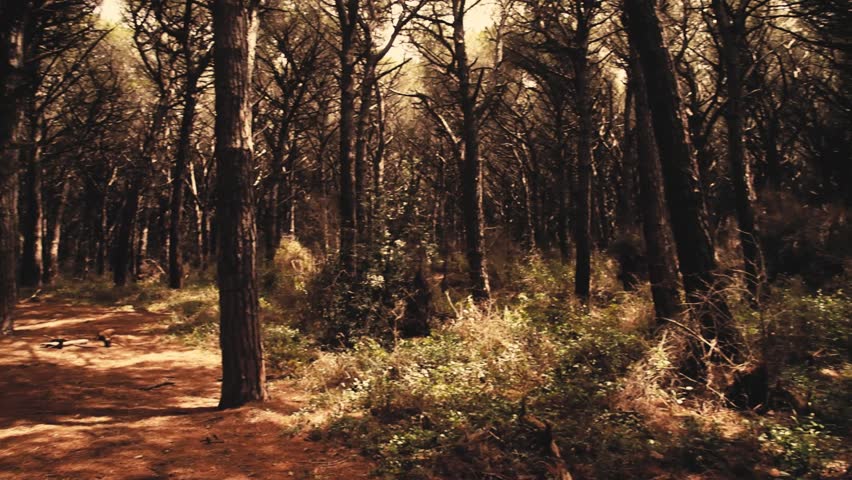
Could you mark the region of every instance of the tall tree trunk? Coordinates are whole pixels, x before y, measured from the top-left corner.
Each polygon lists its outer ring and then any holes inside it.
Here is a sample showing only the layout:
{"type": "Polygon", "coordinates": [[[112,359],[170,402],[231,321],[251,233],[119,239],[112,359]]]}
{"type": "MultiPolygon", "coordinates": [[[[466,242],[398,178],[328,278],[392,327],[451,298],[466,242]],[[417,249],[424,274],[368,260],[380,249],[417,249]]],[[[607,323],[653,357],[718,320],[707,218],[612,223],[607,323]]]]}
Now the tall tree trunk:
{"type": "Polygon", "coordinates": [[[633,89],[636,115],[635,126],[637,145],[637,168],[639,176],[639,201],[641,208],[649,277],[657,321],[660,325],[664,319],[676,319],[681,312],[681,305],[675,252],[671,237],[671,231],[665,206],[664,186],[656,140],[654,136],[645,83],[635,55],[631,55],[629,67],[630,85],[633,89]]]}
{"type": "Polygon", "coordinates": [[[173,171],[171,199],[170,204],[169,269],[169,288],[178,289],[182,287],[183,273],[182,244],[181,240],[184,196],[186,187],[184,181],[191,152],[191,137],[194,125],[197,99],[196,85],[197,79],[193,73],[188,73],[189,83],[186,87],[183,100],[183,115],[180,129],[176,159],[173,171]]]}
{"type": "MultiPolygon", "coordinates": [[[[367,130],[372,102],[373,86],[375,79],[375,65],[368,59],[361,82],[359,97],[360,102],[355,132],[355,187],[357,240],[365,251],[369,251],[368,240],[369,236],[368,215],[368,180],[367,176],[368,168],[367,160],[368,156],[368,145],[367,130]]],[[[361,258],[362,263],[367,258],[361,258]]]]}
{"type": "Polygon", "coordinates": [[[592,205],[591,190],[592,166],[592,138],[595,133],[593,124],[588,72],[588,66],[585,48],[576,54],[573,62],[574,68],[577,109],[579,120],[579,130],[577,136],[577,144],[578,166],[577,171],[574,231],[576,253],[575,262],[575,293],[584,303],[588,301],[590,290],[591,268],[591,209],[592,205]]]}
{"type": "Polygon", "coordinates": [[[354,77],[355,65],[354,44],[358,18],[359,0],[336,0],[342,36],[340,54],[341,69],[340,80],[340,120],[339,131],[340,141],[339,156],[340,178],[339,206],[340,214],[340,238],[339,253],[341,266],[348,278],[354,278],[356,273],[356,249],[357,235],[354,166],[355,157],[353,145],[355,129],[355,96],[354,77]]]}
{"type": "Polygon", "coordinates": [[[55,204],[55,212],[53,218],[48,220],[48,227],[46,231],[47,237],[45,243],[43,263],[44,267],[43,272],[43,282],[48,285],[54,282],[59,270],[59,250],[60,246],[62,229],[68,196],[70,192],[71,183],[69,178],[70,174],[66,173],[62,175],[62,185],[55,204]]]}
{"type": "Polygon", "coordinates": [[[18,182],[17,171],[18,167],[19,145],[23,117],[22,106],[20,101],[23,83],[24,28],[29,2],[24,5],[11,2],[3,2],[0,6],[0,334],[12,333],[13,327],[13,312],[17,299],[16,268],[17,261],[16,256],[18,237],[17,212],[18,182]]]}
{"type": "MultiPolygon", "coordinates": [[[[21,255],[21,286],[36,287],[41,285],[42,269],[42,249],[43,233],[42,228],[43,218],[41,148],[41,123],[33,104],[35,98],[29,98],[30,107],[28,113],[29,123],[26,147],[22,151],[21,157],[24,169],[22,204],[23,215],[21,226],[21,232],[24,240],[21,255]]],[[[30,74],[30,82],[34,82],[34,74],[30,74]]],[[[30,96],[34,97],[35,93],[30,91],[30,96]]]]}
{"type": "MultiPolygon", "coordinates": [[[[701,333],[709,342],[716,341],[719,351],[732,358],[738,358],[740,342],[737,330],[724,298],[714,287],[716,266],[715,251],[707,226],[707,213],[700,187],[697,162],[691,148],[673,64],[662,34],[662,29],[654,7],[655,2],[648,0],[624,0],[627,32],[631,45],[639,55],[639,61],[645,80],[653,128],[659,151],[664,181],[665,193],[687,301],[697,306],[696,314],[701,324],[701,333]]],[[[714,355],[719,352],[714,347],[714,355]]]]}
{"type": "Polygon", "coordinates": [[[469,274],[472,285],[471,292],[475,301],[484,301],[490,299],[490,290],[485,249],[484,230],[482,171],[481,159],[479,155],[479,139],[478,120],[475,110],[475,100],[470,81],[470,67],[467,56],[465,40],[464,19],[465,13],[461,7],[455,14],[453,26],[453,41],[455,51],[462,117],[462,140],[464,144],[464,151],[461,171],[462,193],[462,207],[466,237],[466,254],[469,266],[469,274]]]}
{"type": "Polygon", "coordinates": [[[217,281],[220,299],[220,344],[222,352],[222,386],[219,408],[233,408],[250,401],[267,399],[256,273],[256,228],[253,193],[253,159],[251,95],[254,54],[258,24],[257,2],[242,0],[216,0],[214,4],[214,55],[216,132],[218,262],[217,281]]]}
{"type": "Polygon", "coordinates": [[[133,175],[128,179],[123,204],[119,216],[118,230],[113,249],[113,259],[112,263],[113,273],[113,281],[116,286],[122,286],[126,285],[133,266],[132,261],[134,245],[133,240],[133,232],[139,207],[140,189],[138,175],[133,175]]]}
{"type": "Polygon", "coordinates": [[[716,18],[716,24],[720,34],[722,55],[726,78],[727,100],[725,115],[727,126],[728,156],[735,195],[735,203],[748,290],[753,300],[757,301],[764,271],[760,248],[758,244],[758,232],[753,205],[755,197],[750,166],[745,154],[744,140],[743,136],[745,111],[742,74],[745,66],[746,44],[745,40],[746,30],[745,19],[747,12],[738,8],[736,12],[730,11],[725,0],[713,0],[712,5],[716,18]]]}

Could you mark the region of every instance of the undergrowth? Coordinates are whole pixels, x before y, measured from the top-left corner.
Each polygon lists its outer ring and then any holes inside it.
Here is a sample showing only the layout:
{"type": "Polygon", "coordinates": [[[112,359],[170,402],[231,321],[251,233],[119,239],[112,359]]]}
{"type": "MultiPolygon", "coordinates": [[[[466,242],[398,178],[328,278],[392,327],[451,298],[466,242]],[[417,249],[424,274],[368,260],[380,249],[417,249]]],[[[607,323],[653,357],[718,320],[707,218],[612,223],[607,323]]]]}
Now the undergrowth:
{"type": "MultiPolygon", "coordinates": [[[[499,265],[503,286],[492,304],[477,307],[451,287],[445,295],[436,289],[441,277],[432,278],[430,335],[404,339],[391,330],[400,311],[396,297],[382,297],[382,287],[392,280],[396,292],[405,292],[411,272],[384,270],[375,284],[358,291],[365,305],[378,298],[387,302],[364,311],[370,328],[352,331],[350,348],[322,346],[328,329],[309,315],[322,310],[325,320],[342,322],[332,293],[312,291],[331,271],[294,240],[286,238],[273,266],[261,272],[264,343],[270,370],[292,377],[311,395],[310,405],[295,415],[310,438],[336,437],[375,459],[379,478],[556,478],[565,467],[576,479],[651,478],[651,472],[667,472],[668,478],[843,478],[849,471],[849,420],[852,416],[851,301],[842,288],[814,292],[800,279],[778,279],[756,311],[747,305],[733,287],[728,298],[755,360],[764,360],[772,372],[771,399],[752,410],[741,410],[676,380],[669,358],[677,343],[655,331],[647,283],[628,293],[620,289],[615,262],[604,256],[594,257],[596,275],[590,309],[575,303],[569,294],[573,275],[570,265],[538,256],[499,265]]],[[[169,332],[188,342],[214,347],[218,334],[217,292],[211,282],[197,281],[178,291],[143,283],[117,289],[105,283],[63,284],[53,294],[68,298],[118,306],[128,305],[168,314],[169,332]]]]}

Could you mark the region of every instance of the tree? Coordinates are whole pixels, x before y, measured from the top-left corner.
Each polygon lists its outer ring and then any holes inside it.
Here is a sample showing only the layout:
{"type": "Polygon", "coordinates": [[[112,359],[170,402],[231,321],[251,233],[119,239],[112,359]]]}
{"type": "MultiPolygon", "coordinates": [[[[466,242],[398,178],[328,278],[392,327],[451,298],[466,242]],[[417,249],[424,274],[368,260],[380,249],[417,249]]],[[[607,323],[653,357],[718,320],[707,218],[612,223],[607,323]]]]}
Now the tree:
{"type": "Polygon", "coordinates": [[[648,260],[648,271],[655,311],[659,323],[664,319],[675,319],[682,311],[678,284],[677,267],[666,208],[663,181],[658,150],[653,130],[644,77],[635,54],[628,56],[629,86],[632,90],[635,108],[636,163],[639,180],[639,201],[642,213],[642,226],[648,260]]]}
{"type": "MultiPolygon", "coordinates": [[[[593,146],[596,131],[593,107],[594,99],[593,69],[594,63],[591,59],[594,53],[591,47],[593,29],[601,24],[597,18],[601,7],[600,2],[583,0],[564,0],[556,2],[536,0],[527,0],[525,4],[529,11],[525,26],[531,33],[532,48],[536,50],[535,59],[524,63],[532,71],[544,61],[563,63],[571,70],[567,79],[573,89],[573,101],[578,123],[576,142],[577,165],[573,172],[573,194],[574,203],[573,228],[575,244],[575,292],[583,302],[587,302],[590,291],[591,269],[592,180],[593,146]]],[[[545,67],[557,73],[559,68],[545,67]]]]}
{"type": "Polygon", "coordinates": [[[166,26],[165,30],[174,36],[179,46],[180,57],[184,66],[182,92],[182,114],[172,178],[172,190],[170,202],[169,253],[169,287],[176,289],[182,287],[183,273],[182,242],[182,222],[184,206],[184,195],[187,188],[185,180],[191,153],[191,137],[194,129],[198,99],[203,90],[199,83],[206,70],[213,52],[208,48],[209,38],[207,31],[209,24],[209,17],[206,8],[195,9],[195,0],[185,0],[181,9],[177,13],[179,17],[174,27],[166,26]]]}
{"type": "Polygon", "coordinates": [[[251,95],[254,49],[258,25],[257,3],[253,0],[215,0],[213,13],[216,128],[218,260],[217,281],[220,299],[220,341],[223,371],[220,408],[237,407],[249,401],[268,399],[260,327],[256,266],[256,232],[253,191],[253,156],[251,95]]]}
{"type": "Polygon", "coordinates": [[[299,172],[322,164],[321,159],[311,165],[307,160],[312,157],[306,154],[309,132],[316,126],[319,117],[327,112],[318,112],[318,102],[333,95],[332,83],[335,59],[327,43],[329,26],[324,22],[320,12],[312,8],[300,8],[298,12],[271,9],[263,15],[257,50],[258,68],[255,77],[255,90],[259,100],[255,119],[256,127],[263,132],[263,140],[268,161],[261,162],[263,195],[258,203],[264,207],[258,221],[264,226],[263,232],[266,261],[272,261],[284,235],[296,235],[296,205],[302,189],[308,190],[310,185],[300,184],[299,172]]]}
{"type": "Polygon", "coordinates": [[[339,82],[340,92],[339,157],[339,203],[340,225],[339,254],[341,267],[349,279],[354,279],[356,272],[356,247],[357,237],[354,165],[355,159],[354,143],[355,139],[355,70],[356,62],[355,53],[360,4],[360,0],[334,0],[340,31],[340,44],[339,48],[340,70],[339,82]]]}
{"type": "Polygon", "coordinates": [[[701,191],[697,163],[689,141],[684,113],[672,60],[669,54],[653,0],[624,0],[625,24],[631,46],[637,52],[646,87],[653,128],[660,156],[665,187],[665,193],[687,302],[696,306],[702,334],[711,342],[716,341],[718,346],[714,354],[722,353],[730,358],[739,358],[739,337],[726,302],[715,287],[716,262],[714,245],[707,227],[707,211],[701,191]]]}
{"type": "MultiPolygon", "coordinates": [[[[461,204],[465,235],[465,251],[468,263],[472,297],[478,302],[490,299],[490,289],[484,238],[483,187],[483,168],[480,153],[480,126],[495,105],[501,89],[496,83],[485,89],[489,79],[483,67],[475,68],[469,59],[465,35],[465,18],[474,5],[470,5],[464,0],[451,0],[430,5],[430,10],[416,14],[415,34],[411,37],[426,62],[439,72],[445,72],[453,97],[452,104],[461,117],[457,135],[448,122],[435,108],[434,101],[424,94],[416,95],[450,141],[461,175],[461,204]]],[[[492,74],[491,81],[497,77],[492,74]]]]}
{"type": "Polygon", "coordinates": [[[0,334],[12,333],[13,321],[12,315],[17,298],[16,267],[16,251],[18,235],[17,218],[18,146],[22,116],[21,89],[23,83],[24,39],[24,27],[28,13],[29,1],[22,5],[15,5],[6,1],[0,7],[0,334]]]}
{"type": "Polygon", "coordinates": [[[92,20],[93,3],[82,0],[71,0],[60,3],[48,0],[32,2],[24,27],[24,52],[22,101],[24,112],[24,124],[21,131],[22,144],[20,152],[21,174],[21,221],[20,228],[23,239],[20,262],[20,281],[23,286],[37,287],[43,281],[45,244],[44,227],[44,147],[50,144],[56,126],[47,113],[81,77],[81,65],[107,33],[99,32],[92,20]]]}

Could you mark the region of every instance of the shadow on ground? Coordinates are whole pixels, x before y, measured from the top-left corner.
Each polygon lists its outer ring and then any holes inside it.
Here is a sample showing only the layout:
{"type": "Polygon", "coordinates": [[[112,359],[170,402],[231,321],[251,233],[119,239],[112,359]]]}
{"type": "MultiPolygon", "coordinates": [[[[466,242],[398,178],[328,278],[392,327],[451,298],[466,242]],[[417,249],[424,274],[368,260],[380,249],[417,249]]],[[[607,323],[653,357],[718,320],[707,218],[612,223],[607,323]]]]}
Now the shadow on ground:
{"type": "Polygon", "coordinates": [[[282,434],[293,421],[289,416],[299,408],[298,392],[287,391],[283,384],[272,384],[273,402],[226,411],[217,410],[219,363],[218,353],[189,348],[164,337],[163,316],[150,313],[120,311],[97,307],[50,304],[22,304],[16,317],[17,333],[0,341],[0,478],[72,478],[77,479],[228,478],[366,478],[371,467],[366,460],[342,448],[282,434]],[[88,344],[57,349],[42,348],[40,344],[53,338],[89,339],[88,344]],[[93,339],[98,331],[110,328],[115,329],[114,343],[109,349],[93,339]]]}

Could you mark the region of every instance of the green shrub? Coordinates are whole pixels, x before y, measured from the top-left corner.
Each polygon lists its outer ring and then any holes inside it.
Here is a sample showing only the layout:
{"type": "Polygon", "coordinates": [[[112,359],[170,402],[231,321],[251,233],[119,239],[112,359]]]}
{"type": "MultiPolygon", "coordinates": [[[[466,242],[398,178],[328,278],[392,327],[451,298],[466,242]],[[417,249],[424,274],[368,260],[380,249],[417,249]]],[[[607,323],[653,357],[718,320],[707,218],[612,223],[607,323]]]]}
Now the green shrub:
{"type": "Polygon", "coordinates": [[[273,307],[283,311],[290,311],[304,307],[308,292],[308,287],[319,269],[315,256],[293,236],[284,236],[276,252],[273,262],[265,264],[261,269],[260,275],[262,290],[266,299],[270,301],[273,307]]]}
{"type": "Polygon", "coordinates": [[[641,339],[621,329],[618,317],[592,317],[565,307],[548,309],[536,301],[520,298],[512,308],[484,310],[468,302],[453,306],[458,317],[435,330],[430,337],[398,341],[390,351],[374,340],[362,337],[351,350],[323,353],[305,371],[302,383],[325,398],[317,404],[336,412],[331,432],[346,432],[352,441],[380,459],[382,472],[396,478],[419,478],[442,473],[474,479],[484,471],[510,471],[543,474],[553,460],[540,431],[521,418],[528,414],[552,424],[556,441],[566,449],[586,452],[602,450],[600,472],[627,472],[616,460],[648,437],[630,418],[608,408],[611,395],[619,389],[619,377],[644,349],[641,339]]]}
{"type": "Polygon", "coordinates": [[[267,366],[272,370],[288,376],[293,375],[299,368],[315,359],[314,349],[302,333],[293,327],[282,324],[268,323],[263,326],[263,340],[267,366]]]}
{"type": "Polygon", "coordinates": [[[765,431],[757,437],[762,447],[774,457],[781,469],[797,478],[821,478],[820,474],[826,463],[833,458],[825,448],[830,445],[834,449],[838,448],[839,439],[833,437],[825,432],[825,427],[812,414],[802,418],[793,415],[786,424],[768,419],[761,421],[765,431]]]}

